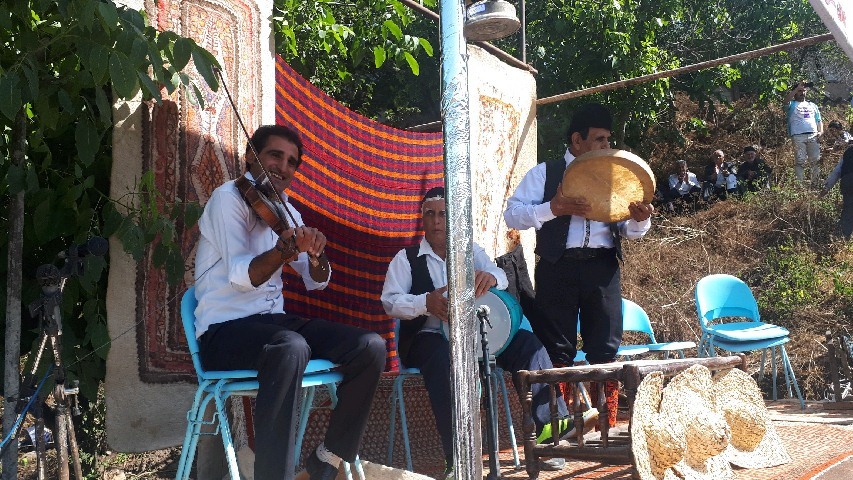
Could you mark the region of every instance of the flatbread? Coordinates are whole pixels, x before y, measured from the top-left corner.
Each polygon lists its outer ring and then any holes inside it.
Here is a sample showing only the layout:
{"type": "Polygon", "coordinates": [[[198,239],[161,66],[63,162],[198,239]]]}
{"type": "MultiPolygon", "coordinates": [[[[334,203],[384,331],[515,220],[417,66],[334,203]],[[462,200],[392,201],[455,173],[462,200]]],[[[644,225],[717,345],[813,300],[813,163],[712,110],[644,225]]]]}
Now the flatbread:
{"type": "Polygon", "coordinates": [[[588,152],[574,159],[565,170],[561,186],[562,194],[568,197],[583,197],[591,204],[592,210],[585,218],[602,222],[615,222],[630,219],[629,204],[633,202],[651,203],[655,190],[655,180],[654,175],[647,163],[637,155],[627,151],[616,149],[603,149],[588,152]]]}

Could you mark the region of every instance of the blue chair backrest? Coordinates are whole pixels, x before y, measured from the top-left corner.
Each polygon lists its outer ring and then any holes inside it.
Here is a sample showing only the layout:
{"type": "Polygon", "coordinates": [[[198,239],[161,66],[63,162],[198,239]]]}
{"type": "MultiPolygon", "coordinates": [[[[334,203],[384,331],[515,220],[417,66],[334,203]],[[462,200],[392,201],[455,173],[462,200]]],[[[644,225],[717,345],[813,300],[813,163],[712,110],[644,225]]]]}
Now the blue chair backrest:
{"type": "Polygon", "coordinates": [[[711,320],[726,317],[744,317],[754,321],[760,321],[760,317],[757,303],[749,287],[741,280],[731,275],[725,274],[713,274],[700,279],[696,286],[695,299],[697,311],[702,328],[705,329],[711,320]]]}
{"type": "Polygon", "coordinates": [[[623,331],[632,331],[646,333],[649,337],[649,343],[657,343],[647,313],[637,304],[630,300],[622,298],[623,331]]]}
{"type": "Polygon", "coordinates": [[[195,286],[190,286],[183,296],[181,303],[181,312],[182,322],[193,364],[197,374],[200,378],[204,372],[199,355],[199,345],[196,337],[195,318],[194,312],[197,306],[198,302],[195,296],[195,286]]]}

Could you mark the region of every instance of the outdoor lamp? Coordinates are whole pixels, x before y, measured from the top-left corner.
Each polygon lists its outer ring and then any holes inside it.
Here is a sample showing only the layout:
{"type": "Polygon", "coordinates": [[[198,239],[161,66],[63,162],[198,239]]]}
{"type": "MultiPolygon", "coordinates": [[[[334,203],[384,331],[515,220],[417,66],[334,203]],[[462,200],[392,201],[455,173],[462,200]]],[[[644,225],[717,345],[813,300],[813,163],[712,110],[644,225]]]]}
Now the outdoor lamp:
{"type": "Polygon", "coordinates": [[[503,38],[516,32],[520,26],[520,22],[516,15],[516,9],[512,4],[504,0],[481,0],[472,4],[467,8],[464,26],[464,36],[471,41],[490,41],[503,38]]]}

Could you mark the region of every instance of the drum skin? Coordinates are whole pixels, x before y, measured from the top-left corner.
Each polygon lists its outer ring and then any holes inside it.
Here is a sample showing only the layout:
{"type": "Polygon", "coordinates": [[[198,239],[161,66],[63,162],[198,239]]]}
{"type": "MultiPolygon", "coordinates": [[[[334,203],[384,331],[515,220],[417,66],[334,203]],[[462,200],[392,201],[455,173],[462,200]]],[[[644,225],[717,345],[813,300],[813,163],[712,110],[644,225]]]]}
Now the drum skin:
{"type": "MultiPolygon", "coordinates": [[[[490,355],[498,355],[507,347],[519,329],[522,321],[523,313],[520,305],[510,293],[492,287],[484,294],[475,300],[475,314],[477,308],[483,305],[488,305],[490,312],[489,319],[492,327],[486,326],[486,330],[490,355]]],[[[478,357],[482,357],[482,348],[479,331],[479,325],[477,325],[476,345],[478,357]]],[[[442,331],[444,335],[448,339],[448,323],[442,322],[442,331]]],[[[472,321],[478,321],[476,314],[472,321]]]]}
{"type": "Polygon", "coordinates": [[[605,149],[588,152],[574,159],[566,169],[560,187],[563,195],[567,197],[584,197],[591,205],[591,211],[585,218],[602,222],[615,222],[630,219],[629,204],[633,202],[651,203],[655,190],[655,177],[647,163],[638,156],[630,152],[616,149],[605,149]]]}

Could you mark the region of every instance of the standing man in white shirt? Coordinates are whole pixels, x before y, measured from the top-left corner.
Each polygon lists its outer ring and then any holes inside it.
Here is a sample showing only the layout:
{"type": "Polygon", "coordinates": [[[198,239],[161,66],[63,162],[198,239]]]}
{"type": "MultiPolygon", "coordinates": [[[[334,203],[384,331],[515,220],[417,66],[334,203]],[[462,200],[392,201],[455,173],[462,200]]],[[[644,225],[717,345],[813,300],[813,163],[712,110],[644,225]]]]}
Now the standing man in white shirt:
{"type": "Polygon", "coordinates": [[[378,334],[348,325],[316,319],[307,319],[284,313],[282,267],[286,262],[301,276],[308,290],[323,289],[329,284],[331,269],[323,253],[327,239],[317,229],[305,226],[299,213],[289,204],[286,192],[301,162],[302,144],[297,132],[280,125],[260,126],[250,140],[258,153],[257,159],[248,146],[246,152],[247,171],[242,179],[227,182],[214,190],[199,221],[200,234],[195,265],[197,307],[195,314],[202,364],[209,370],[257,369],[259,385],[254,420],[256,441],[254,478],[291,480],[294,474],[297,403],[306,364],[312,358],[327,359],[339,365],[344,378],[338,389],[339,401],[331,416],[325,439],[305,461],[311,480],[331,480],[336,476],[340,460],[354,461],[366,426],[368,414],[386,358],[385,342],[378,334]],[[265,166],[276,194],[280,195],[292,226],[280,238],[252,209],[242,195],[237,182],[254,181],[261,173],[258,161],[265,166]],[[295,236],[295,247],[283,241],[295,236]]]}
{"type": "Polygon", "coordinates": [[[808,163],[810,174],[810,180],[813,187],[818,185],[820,173],[820,150],[819,139],[823,132],[823,125],[819,109],[815,104],[805,100],[807,89],[814,85],[810,82],[800,81],[786,96],[783,102],[788,124],[788,133],[793,142],[795,161],[795,173],[799,181],[804,181],[804,169],[808,163]]]}
{"type": "MultiPolygon", "coordinates": [[[[400,250],[390,262],[381,297],[382,303],[387,315],[401,320],[397,348],[402,364],[420,369],[436,421],[447,466],[445,475],[452,475],[452,446],[450,363],[449,343],[442,333],[442,323],[448,320],[446,250],[446,204],[444,187],[436,187],[429,190],[421,203],[424,237],[419,244],[400,250]]],[[[552,368],[552,363],[547,352],[537,337],[527,330],[519,330],[504,350],[496,356],[497,365],[514,374],[520,370],[536,370],[552,368]]],[[[504,291],[508,284],[505,272],[495,264],[482,247],[474,243],[473,248],[475,275],[475,296],[480,298],[491,286],[504,291]]],[[[532,388],[534,424],[540,441],[550,440],[551,434],[549,402],[551,390],[549,384],[534,384],[532,388]]],[[[561,436],[572,428],[563,398],[558,398],[561,436]]],[[[541,469],[560,470],[566,464],[563,458],[553,458],[542,462],[541,469]]]]}
{"type": "MultiPolygon", "coordinates": [[[[634,202],[628,207],[632,218],[618,223],[602,223],[584,218],[590,211],[590,203],[584,197],[562,196],[561,182],[566,168],[578,156],[591,151],[610,148],[612,121],[611,113],[601,104],[587,104],[578,109],[573,116],[567,135],[568,147],[564,157],[538,164],[527,173],[508,202],[503,216],[508,226],[519,230],[535,228],[537,237],[536,253],[541,257],[535,268],[535,282],[537,314],[530,318],[534,331],[546,347],[555,366],[572,366],[577,350],[578,320],[587,360],[590,364],[606,363],[614,360],[622,338],[622,314],[620,273],[621,238],[638,239],[650,229],[653,205],[634,202]]],[[[609,383],[605,387],[610,425],[615,426],[619,384],[609,383]]]]}

